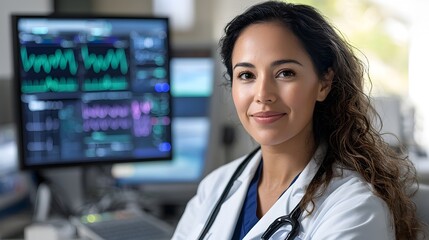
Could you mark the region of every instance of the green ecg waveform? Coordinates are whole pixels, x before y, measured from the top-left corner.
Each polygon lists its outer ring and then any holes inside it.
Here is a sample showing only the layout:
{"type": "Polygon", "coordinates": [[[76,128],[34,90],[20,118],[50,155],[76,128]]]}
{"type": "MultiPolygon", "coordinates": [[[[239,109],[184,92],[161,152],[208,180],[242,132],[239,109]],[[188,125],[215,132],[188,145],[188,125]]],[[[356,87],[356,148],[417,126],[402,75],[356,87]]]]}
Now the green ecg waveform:
{"type": "Polygon", "coordinates": [[[92,68],[95,73],[99,73],[101,71],[106,71],[111,67],[112,69],[116,69],[120,68],[121,74],[126,74],[128,71],[128,64],[126,56],[124,49],[109,49],[105,55],[98,55],[94,53],[89,53],[88,47],[84,46],[81,50],[82,57],[85,69],[87,70],[92,68]]]}
{"type": "Polygon", "coordinates": [[[83,83],[83,90],[86,91],[95,91],[116,90],[123,90],[127,89],[128,85],[127,79],[126,78],[122,76],[118,77],[111,77],[110,75],[106,75],[99,79],[85,79],[83,83]]]}
{"type": "Polygon", "coordinates": [[[65,50],[58,49],[52,54],[42,54],[38,55],[34,54],[28,54],[27,49],[28,48],[22,47],[20,51],[24,71],[27,72],[32,68],[38,74],[43,68],[43,71],[49,74],[53,69],[58,69],[65,70],[67,67],[73,76],[77,73],[78,65],[75,59],[75,56],[72,49],[63,49],[65,50]]]}
{"type": "Polygon", "coordinates": [[[27,81],[23,82],[22,87],[21,85],[21,90],[23,93],[27,93],[48,92],[50,91],[55,92],[74,92],[78,90],[78,84],[76,79],[72,78],[63,78],[65,77],[57,78],[53,78],[49,76],[44,79],[39,80],[27,81]]]}

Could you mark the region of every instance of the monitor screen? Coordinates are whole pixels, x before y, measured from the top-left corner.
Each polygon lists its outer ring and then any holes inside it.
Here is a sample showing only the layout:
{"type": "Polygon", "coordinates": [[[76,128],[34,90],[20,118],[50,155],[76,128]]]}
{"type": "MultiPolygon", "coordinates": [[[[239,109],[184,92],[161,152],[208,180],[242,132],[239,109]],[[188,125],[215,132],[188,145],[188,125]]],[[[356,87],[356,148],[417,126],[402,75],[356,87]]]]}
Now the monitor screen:
{"type": "Polygon", "coordinates": [[[18,141],[20,165],[22,169],[31,169],[47,167],[155,160],[172,159],[170,68],[169,27],[168,18],[127,17],[113,16],[108,17],[94,16],[83,17],[57,16],[16,16],[12,16],[13,31],[15,87],[18,118],[18,141]]]}
{"type": "MultiPolygon", "coordinates": [[[[210,104],[212,96],[214,81],[214,59],[212,59],[210,53],[204,56],[193,55],[191,51],[186,57],[182,56],[173,57],[171,60],[171,87],[174,104],[173,109],[173,156],[172,161],[163,161],[128,164],[118,164],[113,167],[112,172],[120,185],[135,185],[141,184],[147,190],[147,186],[151,183],[166,183],[171,184],[177,183],[196,182],[201,178],[204,172],[208,158],[207,154],[210,144],[210,134],[212,124],[210,114],[210,104]]],[[[155,189],[160,189],[160,185],[156,185],[155,189]]]]}

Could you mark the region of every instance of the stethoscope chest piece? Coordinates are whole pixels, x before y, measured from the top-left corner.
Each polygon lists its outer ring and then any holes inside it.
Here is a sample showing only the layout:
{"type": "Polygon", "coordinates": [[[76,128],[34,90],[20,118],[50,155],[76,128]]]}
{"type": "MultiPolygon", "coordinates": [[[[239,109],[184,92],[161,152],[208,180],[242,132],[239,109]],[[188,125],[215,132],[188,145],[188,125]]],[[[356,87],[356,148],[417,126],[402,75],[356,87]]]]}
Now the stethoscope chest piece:
{"type": "Polygon", "coordinates": [[[272,237],[274,233],[278,231],[282,226],[290,226],[290,231],[287,235],[285,239],[286,240],[293,239],[298,235],[300,228],[299,218],[301,214],[301,211],[300,204],[299,202],[295,208],[294,208],[290,214],[283,216],[279,217],[273,222],[270,225],[266,230],[261,237],[262,240],[267,240],[272,237]]]}

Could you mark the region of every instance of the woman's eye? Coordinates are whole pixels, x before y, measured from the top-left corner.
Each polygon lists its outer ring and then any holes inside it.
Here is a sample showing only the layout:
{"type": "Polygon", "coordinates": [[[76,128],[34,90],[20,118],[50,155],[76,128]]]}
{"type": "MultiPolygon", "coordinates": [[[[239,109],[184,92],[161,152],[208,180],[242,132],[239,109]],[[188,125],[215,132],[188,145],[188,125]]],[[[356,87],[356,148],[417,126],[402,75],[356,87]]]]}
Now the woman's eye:
{"type": "Polygon", "coordinates": [[[284,77],[282,78],[291,77],[295,76],[295,72],[291,70],[283,70],[279,72],[278,77],[284,77]]]}
{"type": "Polygon", "coordinates": [[[238,78],[244,80],[251,79],[253,78],[253,74],[248,72],[242,72],[244,73],[240,73],[238,76],[238,78]]]}

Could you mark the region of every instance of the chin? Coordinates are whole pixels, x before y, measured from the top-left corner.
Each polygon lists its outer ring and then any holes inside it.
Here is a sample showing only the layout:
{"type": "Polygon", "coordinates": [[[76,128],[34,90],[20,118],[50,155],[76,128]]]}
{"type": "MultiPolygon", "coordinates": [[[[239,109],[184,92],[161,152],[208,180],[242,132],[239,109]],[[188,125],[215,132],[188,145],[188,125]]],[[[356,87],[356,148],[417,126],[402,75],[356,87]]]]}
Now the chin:
{"type": "Polygon", "coordinates": [[[262,146],[275,146],[283,144],[289,141],[291,139],[289,138],[279,138],[281,139],[274,137],[269,137],[266,136],[262,137],[257,137],[253,139],[262,146]]]}

